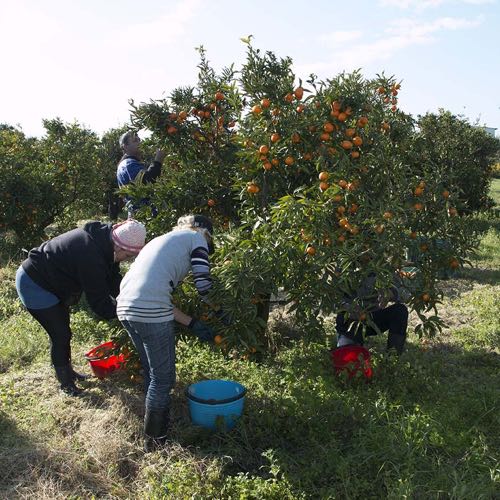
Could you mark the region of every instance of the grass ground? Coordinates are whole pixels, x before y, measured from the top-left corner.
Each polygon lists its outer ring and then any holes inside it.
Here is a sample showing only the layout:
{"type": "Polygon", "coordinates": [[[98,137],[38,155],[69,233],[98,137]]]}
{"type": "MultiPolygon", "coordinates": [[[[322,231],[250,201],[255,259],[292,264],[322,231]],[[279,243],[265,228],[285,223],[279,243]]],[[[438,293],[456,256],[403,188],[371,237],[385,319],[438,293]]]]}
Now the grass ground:
{"type": "MultiPolygon", "coordinates": [[[[324,341],[299,340],[282,348],[277,355],[256,363],[238,359],[227,360],[216,350],[189,339],[178,339],[178,383],[173,395],[171,440],[164,451],[145,455],[141,450],[143,389],[122,372],[109,379],[85,381],[86,397],[74,399],[60,393],[49,369],[47,337],[18,304],[13,283],[16,263],[5,264],[0,273],[0,498],[252,498],[259,499],[342,498],[419,498],[487,499],[500,497],[499,449],[500,324],[498,306],[500,302],[500,233],[497,220],[485,216],[480,223],[485,231],[479,251],[474,259],[474,268],[447,282],[448,296],[441,310],[449,326],[432,341],[423,344],[411,332],[407,352],[398,360],[382,356],[383,338],[372,341],[375,375],[372,383],[348,383],[334,376],[324,341]],[[226,378],[241,381],[249,389],[242,423],[230,432],[208,432],[191,425],[184,390],[190,383],[205,378],[226,378]]],[[[105,323],[96,323],[84,310],[73,315],[73,354],[75,365],[87,372],[83,354],[110,333],[105,323]]],[[[276,330],[282,331],[284,325],[276,323],[276,330]]],[[[331,322],[326,331],[333,333],[331,322]]]]}

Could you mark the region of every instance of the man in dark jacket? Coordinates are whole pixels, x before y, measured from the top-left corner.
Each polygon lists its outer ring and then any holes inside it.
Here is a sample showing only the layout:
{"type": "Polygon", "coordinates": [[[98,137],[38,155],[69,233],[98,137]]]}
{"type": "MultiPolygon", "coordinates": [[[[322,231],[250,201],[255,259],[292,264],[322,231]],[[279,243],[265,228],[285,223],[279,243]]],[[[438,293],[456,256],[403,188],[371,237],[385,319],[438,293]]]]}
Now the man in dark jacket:
{"type": "Polygon", "coordinates": [[[336,329],[338,337],[337,348],[352,344],[363,345],[365,336],[377,335],[378,331],[383,332],[388,331],[387,350],[394,349],[399,355],[403,352],[406,340],[408,319],[408,310],[403,302],[408,299],[407,292],[403,286],[398,274],[394,275],[393,285],[389,288],[380,290],[376,288],[376,276],[373,272],[365,278],[354,295],[345,297],[341,312],[336,316],[336,329]],[[371,322],[376,328],[370,325],[371,322]],[[389,305],[389,301],[394,303],[389,305]]]}
{"type": "MultiPolygon", "coordinates": [[[[117,169],[117,183],[120,188],[129,184],[134,183],[138,184],[142,183],[146,184],[155,182],[161,173],[162,164],[165,154],[161,149],[157,150],[153,161],[148,168],[140,161],[140,139],[135,131],[129,131],[121,135],[119,142],[120,146],[124,152],[124,154],[119,163],[117,169]]],[[[149,199],[143,199],[136,205],[133,204],[131,199],[126,197],[126,207],[128,211],[128,216],[133,217],[135,211],[142,205],[149,205],[149,199]]],[[[155,207],[151,207],[152,216],[157,216],[157,211],[155,207]]]]}
{"type": "Polygon", "coordinates": [[[27,258],[18,269],[16,276],[16,286],[20,299],[30,313],[46,330],[51,340],[51,359],[62,390],[71,395],[77,395],[81,392],[75,384],[75,380],[85,378],[72,369],[70,344],[71,336],[69,306],[77,303],[83,291],[90,307],[97,315],[105,319],[116,318],[116,297],[119,292],[121,277],[119,270],[119,263],[134,257],[145,244],[146,231],[142,223],[132,220],[113,225],[95,221],[56,237],[31,250],[27,258]]]}

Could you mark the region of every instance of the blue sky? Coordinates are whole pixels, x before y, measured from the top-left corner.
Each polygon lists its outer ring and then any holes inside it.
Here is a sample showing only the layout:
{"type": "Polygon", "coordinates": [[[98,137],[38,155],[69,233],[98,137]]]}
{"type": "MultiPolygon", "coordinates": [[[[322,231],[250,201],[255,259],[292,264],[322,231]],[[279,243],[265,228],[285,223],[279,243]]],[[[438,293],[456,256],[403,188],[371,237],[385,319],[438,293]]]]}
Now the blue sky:
{"type": "Polygon", "coordinates": [[[0,123],[18,124],[29,135],[42,135],[42,118],[60,117],[66,121],[76,120],[99,133],[126,122],[129,116],[128,100],[132,98],[138,102],[165,97],[177,86],[195,84],[199,59],[195,47],[203,45],[216,71],[234,62],[238,68],[244,59],[246,46],[239,39],[252,33],[254,47],[275,52],[280,57],[291,56],[296,75],[304,79],[312,72],[323,78],[333,77],[340,72],[360,68],[367,78],[383,72],[403,80],[399,104],[404,111],[417,115],[443,108],[481,124],[500,129],[500,57],[498,53],[500,26],[500,0],[359,0],[355,2],[340,2],[332,0],[299,1],[227,0],[42,0],[0,0],[0,38],[2,70],[0,81],[0,123]]]}

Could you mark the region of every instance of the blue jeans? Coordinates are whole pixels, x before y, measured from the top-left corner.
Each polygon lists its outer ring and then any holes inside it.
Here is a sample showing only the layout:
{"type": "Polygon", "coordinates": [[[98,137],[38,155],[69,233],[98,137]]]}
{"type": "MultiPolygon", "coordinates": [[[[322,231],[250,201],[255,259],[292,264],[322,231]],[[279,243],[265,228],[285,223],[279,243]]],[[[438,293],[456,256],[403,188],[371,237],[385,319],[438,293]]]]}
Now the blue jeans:
{"type": "Polygon", "coordinates": [[[170,392],[174,386],[176,378],[175,363],[175,329],[174,320],[162,323],[143,323],[134,321],[122,320],[121,322],[131,338],[139,354],[144,372],[144,376],[146,392],[146,407],[153,410],[162,410],[168,408],[170,401],[170,392]]]}

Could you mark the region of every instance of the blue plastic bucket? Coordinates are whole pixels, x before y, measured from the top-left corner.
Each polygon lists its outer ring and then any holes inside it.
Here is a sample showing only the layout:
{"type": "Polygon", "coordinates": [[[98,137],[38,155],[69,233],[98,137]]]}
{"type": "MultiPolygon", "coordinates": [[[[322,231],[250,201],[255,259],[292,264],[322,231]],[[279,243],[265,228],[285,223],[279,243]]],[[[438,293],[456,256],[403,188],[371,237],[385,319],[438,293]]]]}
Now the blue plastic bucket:
{"type": "Polygon", "coordinates": [[[190,385],[186,390],[192,423],[213,430],[220,426],[227,429],[231,429],[242,414],[246,392],[246,388],[242,385],[236,382],[227,380],[205,380],[190,385]]]}

